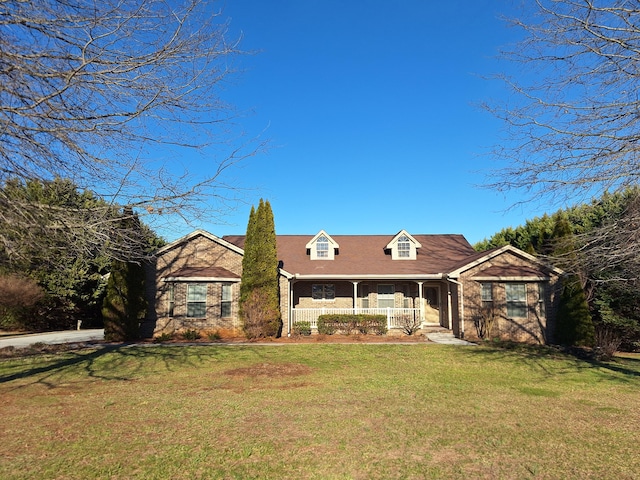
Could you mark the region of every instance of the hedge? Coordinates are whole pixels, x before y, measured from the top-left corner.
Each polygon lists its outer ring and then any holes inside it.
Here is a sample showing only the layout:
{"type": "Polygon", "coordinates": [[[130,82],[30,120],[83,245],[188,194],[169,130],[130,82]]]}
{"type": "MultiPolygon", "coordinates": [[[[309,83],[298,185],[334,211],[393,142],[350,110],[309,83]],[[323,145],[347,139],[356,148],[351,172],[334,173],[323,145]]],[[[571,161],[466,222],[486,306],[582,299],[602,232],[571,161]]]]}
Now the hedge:
{"type": "Polygon", "coordinates": [[[326,314],[319,316],[317,324],[318,333],[321,334],[331,335],[337,332],[347,335],[354,333],[358,333],[362,334],[373,333],[379,335],[383,335],[387,333],[387,319],[385,315],[347,314],[326,314]]]}

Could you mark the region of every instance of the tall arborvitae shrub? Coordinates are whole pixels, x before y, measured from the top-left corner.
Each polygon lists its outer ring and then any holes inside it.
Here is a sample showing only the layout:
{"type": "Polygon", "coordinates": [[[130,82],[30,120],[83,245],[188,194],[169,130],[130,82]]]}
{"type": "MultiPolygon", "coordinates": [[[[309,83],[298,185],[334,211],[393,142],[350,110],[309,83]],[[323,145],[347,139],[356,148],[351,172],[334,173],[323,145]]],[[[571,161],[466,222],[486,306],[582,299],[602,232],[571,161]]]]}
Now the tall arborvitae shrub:
{"type": "Polygon", "coordinates": [[[555,338],[557,344],[572,346],[593,346],[595,331],[585,293],[579,278],[575,275],[571,275],[564,279],[557,316],[556,333],[555,338]]]}
{"type": "Polygon", "coordinates": [[[139,264],[114,261],[112,267],[108,281],[102,312],[104,324],[104,331],[105,339],[109,341],[130,341],[138,339],[140,334],[139,327],[146,314],[147,304],[145,297],[145,274],[143,266],[139,264]]]}
{"type": "MultiPolygon", "coordinates": [[[[145,270],[143,264],[116,260],[112,263],[111,270],[107,284],[105,297],[103,302],[102,313],[104,324],[104,331],[105,339],[109,341],[129,341],[138,339],[140,335],[139,326],[146,316],[147,304],[145,292],[145,270]]],[[[122,223],[122,229],[128,229],[131,236],[141,232],[141,227],[136,217],[131,210],[125,210],[125,218],[122,223]]]]}
{"type": "MultiPolygon", "coordinates": [[[[572,274],[564,278],[560,297],[556,324],[555,339],[557,344],[572,346],[593,346],[595,331],[583,285],[578,275],[572,274]]],[[[552,238],[555,247],[553,255],[561,261],[565,260],[569,264],[573,263],[572,258],[574,246],[572,240],[573,235],[570,223],[566,217],[562,215],[556,218],[552,238]]]]}
{"type": "Polygon", "coordinates": [[[243,267],[240,294],[240,314],[245,330],[245,334],[250,338],[277,336],[281,333],[282,323],[279,305],[278,268],[277,247],[273,214],[269,202],[261,199],[257,209],[251,208],[244,248],[243,267]]]}

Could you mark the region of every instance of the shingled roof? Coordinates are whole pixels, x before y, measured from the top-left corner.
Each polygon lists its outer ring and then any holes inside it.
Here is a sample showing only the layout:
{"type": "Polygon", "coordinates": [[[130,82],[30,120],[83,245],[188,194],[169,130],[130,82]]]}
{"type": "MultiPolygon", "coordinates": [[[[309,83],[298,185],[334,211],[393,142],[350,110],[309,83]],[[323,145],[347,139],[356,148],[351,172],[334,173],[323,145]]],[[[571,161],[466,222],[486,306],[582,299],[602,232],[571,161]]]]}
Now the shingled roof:
{"type": "MultiPolygon", "coordinates": [[[[412,235],[422,246],[418,248],[416,260],[392,260],[391,256],[385,248],[394,236],[390,235],[332,235],[331,237],[339,246],[339,250],[333,260],[312,260],[305,246],[314,235],[277,235],[277,250],[282,269],[289,273],[308,276],[343,275],[356,276],[419,275],[434,275],[448,272],[467,258],[477,253],[463,235],[453,234],[427,234],[425,235],[412,235]]],[[[244,247],[245,236],[224,236],[224,240],[241,248],[244,247]]]]}

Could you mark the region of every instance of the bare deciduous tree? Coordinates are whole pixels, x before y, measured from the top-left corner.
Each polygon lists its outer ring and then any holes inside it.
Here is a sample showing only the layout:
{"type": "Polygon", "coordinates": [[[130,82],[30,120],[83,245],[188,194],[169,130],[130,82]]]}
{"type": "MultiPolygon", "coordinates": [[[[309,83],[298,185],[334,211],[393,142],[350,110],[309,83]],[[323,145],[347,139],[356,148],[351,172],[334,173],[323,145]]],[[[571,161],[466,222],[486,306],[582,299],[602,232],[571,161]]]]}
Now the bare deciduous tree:
{"type": "MultiPolygon", "coordinates": [[[[551,199],[558,202],[579,201],[608,192],[618,191],[638,185],[640,175],[640,7],[636,2],[621,0],[536,0],[514,24],[522,29],[525,38],[505,56],[519,65],[517,77],[505,75],[501,77],[513,94],[505,104],[487,106],[491,111],[505,122],[507,135],[502,144],[495,151],[496,157],[505,162],[505,167],[499,171],[492,186],[502,191],[516,189],[526,192],[530,199],[551,199]]],[[[629,258],[636,258],[639,246],[637,228],[640,212],[637,208],[630,208],[622,220],[599,229],[595,235],[581,239],[588,258],[597,269],[613,260],[622,264],[629,258]]],[[[634,273],[626,271],[625,276],[638,276],[639,269],[634,273]]]]}
{"type": "MultiPolygon", "coordinates": [[[[204,0],[103,0],[96,2],[81,0],[8,0],[0,3],[0,185],[13,178],[47,180],[57,177],[70,179],[82,189],[88,188],[115,204],[126,205],[146,214],[180,215],[187,218],[202,212],[199,201],[215,196],[222,202],[232,194],[226,191],[221,175],[230,166],[253,151],[255,144],[228,143],[233,110],[221,100],[219,88],[231,70],[231,61],[239,52],[237,41],[227,42],[228,26],[214,6],[204,0]],[[212,159],[203,171],[191,172],[173,157],[170,148],[204,149],[212,159]],[[157,158],[158,146],[167,146],[167,162],[157,158]]],[[[79,216],[58,214],[57,226],[67,228],[70,238],[96,243],[116,223],[101,210],[87,221],[79,216]],[[98,237],[90,237],[98,224],[98,237]]],[[[29,218],[42,219],[37,206],[31,215],[29,205],[18,205],[12,219],[22,218],[28,228],[35,227],[29,218]]],[[[208,215],[219,213],[210,208],[208,215]]]]}

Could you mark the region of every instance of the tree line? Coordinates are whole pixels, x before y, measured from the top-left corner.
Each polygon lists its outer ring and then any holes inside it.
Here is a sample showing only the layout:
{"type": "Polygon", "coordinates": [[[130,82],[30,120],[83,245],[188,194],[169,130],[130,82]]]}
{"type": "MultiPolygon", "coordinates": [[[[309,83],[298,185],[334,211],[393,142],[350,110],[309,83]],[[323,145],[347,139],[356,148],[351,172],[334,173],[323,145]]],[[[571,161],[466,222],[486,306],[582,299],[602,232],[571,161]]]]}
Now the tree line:
{"type": "Polygon", "coordinates": [[[143,224],[132,209],[111,204],[88,190],[80,190],[71,180],[58,178],[48,181],[34,180],[24,181],[14,178],[2,185],[0,199],[10,202],[11,208],[0,209],[0,238],[4,239],[0,246],[0,329],[45,330],[74,328],[80,323],[85,327],[100,327],[118,303],[116,291],[133,301],[133,295],[123,293],[126,289],[139,291],[143,280],[142,265],[163,242],[151,229],[143,224]],[[85,242],[82,235],[73,242],[69,242],[69,222],[84,223],[86,230],[95,227],[91,220],[100,212],[99,224],[110,223],[109,234],[104,234],[100,242],[85,242]],[[136,253],[125,259],[121,253],[125,244],[127,251],[136,253]],[[132,277],[131,273],[121,274],[123,270],[138,272],[132,277]],[[109,299],[109,307],[105,312],[105,298],[109,299]],[[22,210],[18,207],[25,204],[31,206],[22,210]]]}

